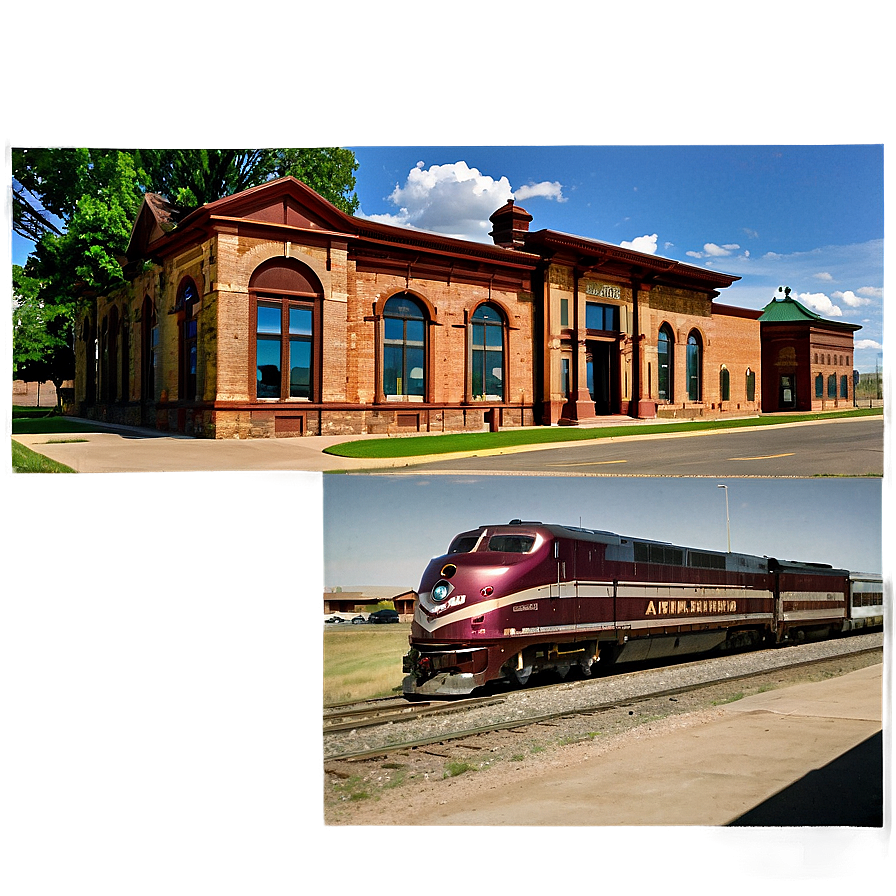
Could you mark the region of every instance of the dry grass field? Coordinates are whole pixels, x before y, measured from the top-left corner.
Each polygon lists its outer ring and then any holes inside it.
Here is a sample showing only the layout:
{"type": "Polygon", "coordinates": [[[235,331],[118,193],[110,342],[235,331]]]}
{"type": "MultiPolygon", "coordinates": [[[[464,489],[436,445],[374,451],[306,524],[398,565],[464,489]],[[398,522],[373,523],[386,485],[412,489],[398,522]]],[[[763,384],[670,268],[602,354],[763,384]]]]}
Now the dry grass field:
{"type": "Polygon", "coordinates": [[[402,658],[407,651],[410,622],[384,625],[369,625],[335,624],[325,625],[323,634],[324,686],[324,706],[356,699],[389,696],[401,693],[402,669],[402,658]]]}

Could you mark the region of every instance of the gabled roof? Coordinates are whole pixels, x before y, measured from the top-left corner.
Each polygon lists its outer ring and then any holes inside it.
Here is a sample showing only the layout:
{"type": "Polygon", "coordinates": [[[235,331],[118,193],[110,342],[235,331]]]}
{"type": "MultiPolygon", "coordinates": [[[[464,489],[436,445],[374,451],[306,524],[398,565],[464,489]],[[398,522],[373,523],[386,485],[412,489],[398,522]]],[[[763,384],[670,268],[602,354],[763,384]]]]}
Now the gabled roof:
{"type": "Polygon", "coordinates": [[[175,250],[183,243],[194,239],[218,225],[226,225],[294,228],[309,233],[317,232],[323,237],[333,237],[385,247],[389,246],[468,258],[521,270],[532,270],[539,259],[523,253],[484,243],[479,243],[357,218],[340,210],[296,178],[287,175],[207,204],[185,214],[176,210],[155,194],[147,194],[138,216],[128,249],[128,259],[133,261],[175,250]],[[163,213],[165,208],[172,210],[166,219],[163,213]]]}

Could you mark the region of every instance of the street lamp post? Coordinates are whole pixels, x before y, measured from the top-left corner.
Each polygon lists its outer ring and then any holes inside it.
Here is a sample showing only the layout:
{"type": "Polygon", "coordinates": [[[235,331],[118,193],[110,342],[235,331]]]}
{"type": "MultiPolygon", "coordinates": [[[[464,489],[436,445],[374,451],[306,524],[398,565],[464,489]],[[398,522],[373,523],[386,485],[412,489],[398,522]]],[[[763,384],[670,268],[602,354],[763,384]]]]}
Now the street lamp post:
{"type": "Polygon", "coordinates": [[[726,515],[727,546],[728,553],[732,552],[731,551],[730,528],[730,523],[728,499],[728,486],[723,484],[717,484],[718,488],[724,489],[725,493],[726,515]]]}

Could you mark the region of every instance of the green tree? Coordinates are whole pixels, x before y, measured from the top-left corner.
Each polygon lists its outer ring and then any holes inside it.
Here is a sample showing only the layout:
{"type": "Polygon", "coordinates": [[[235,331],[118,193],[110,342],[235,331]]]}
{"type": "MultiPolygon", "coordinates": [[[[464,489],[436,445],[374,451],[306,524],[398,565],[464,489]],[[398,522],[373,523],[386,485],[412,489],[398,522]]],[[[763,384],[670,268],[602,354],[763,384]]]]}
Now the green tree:
{"type": "Polygon", "coordinates": [[[15,232],[36,243],[25,267],[25,274],[39,282],[38,296],[42,307],[61,306],[71,319],[79,300],[109,293],[124,282],[122,262],[144,193],[155,191],[186,211],[277,177],[292,175],[302,180],[342,210],[351,213],[357,210],[358,200],[354,191],[357,162],[351,150],[334,148],[235,150],[137,150],[66,148],[15,148],[12,152],[13,174],[13,225],[15,232]]]}
{"type": "Polygon", "coordinates": [[[70,310],[66,305],[45,304],[40,298],[40,282],[26,275],[22,267],[13,265],[13,377],[30,382],[52,381],[57,389],[57,407],[61,400],[60,390],[63,382],[74,376],[74,355],[72,349],[72,324],[70,310]]]}

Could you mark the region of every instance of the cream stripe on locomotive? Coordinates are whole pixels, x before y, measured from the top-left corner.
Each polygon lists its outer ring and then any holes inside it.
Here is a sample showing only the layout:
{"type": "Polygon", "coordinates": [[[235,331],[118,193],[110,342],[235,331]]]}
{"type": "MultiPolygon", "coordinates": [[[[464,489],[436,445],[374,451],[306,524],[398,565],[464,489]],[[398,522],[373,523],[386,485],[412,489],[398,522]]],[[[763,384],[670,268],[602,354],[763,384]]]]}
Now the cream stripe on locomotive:
{"type": "MultiPolygon", "coordinates": [[[[597,630],[621,627],[636,621],[650,628],[691,622],[697,617],[702,622],[739,621],[770,618],[768,613],[744,613],[742,604],[738,613],[738,604],[745,600],[769,599],[773,596],[768,590],[750,589],[745,586],[699,586],[691,584],[647,583],[617,583],[616,599],[646,599],[645,618],[636,620],[625,619],[604,623],[582,621],[573,625],[508,629],[505,633],[514,634],[529,631],[561,631],[581,629],[597,630]]],[[[613,583],[573,581],[535,587],[500,598],[453,608],[432,601],[430,592],[420,593],[414,621],[430,634],[444,626],[482,615],[507,606],[551,599],[587,598],[614,598],[613,583]],[[439,614],[430,620],[425,610],[439,614]]]]}

